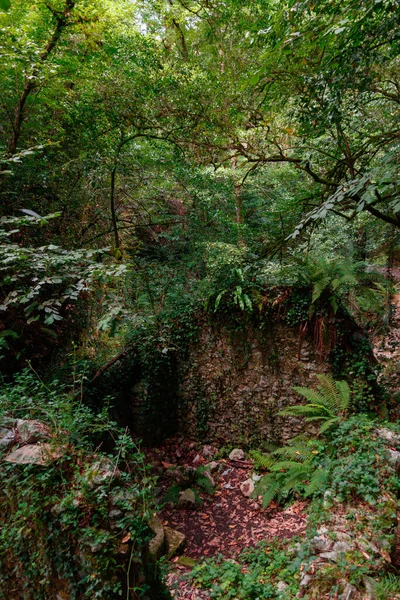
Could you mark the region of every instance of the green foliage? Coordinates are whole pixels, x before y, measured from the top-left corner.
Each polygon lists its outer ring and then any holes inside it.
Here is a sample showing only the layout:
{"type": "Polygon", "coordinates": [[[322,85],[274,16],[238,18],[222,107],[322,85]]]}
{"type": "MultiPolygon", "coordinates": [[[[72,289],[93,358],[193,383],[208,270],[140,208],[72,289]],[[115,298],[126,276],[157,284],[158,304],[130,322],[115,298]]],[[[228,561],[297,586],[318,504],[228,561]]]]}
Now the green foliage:
{"type": "Polygon", "coordinates": [[[400,579],[397,575],[389,573],[377,582],[375,581],[371,582],[375,596],[376,596],[377,600],[394,600],[400,597],[400,579]]]}
{"type": "Polygon", "coordinates": [[[92,289],[96,283],[108,281],[123,274],[126,269],[126,265],[103,265],[95,258],[106,254],[107,249],[95,251],[79,250],[68,250],[52,244],[38,247],[27,247],[12,241],[20,232],[20,226],[47,224],[48,220],[60,215],[54,214],[44,218],[31,216],[21,218],[11,217],[0,219],[0,265],[2,302],[0,310],[4,311],[13,307],[22,308],[28,324],[43,318],[45,325],[51,325],[56,321],[62,320],[61,309],[69,302],[75,302],[85,293],[92,289]]]}
{"type": "Polygon", "coordinates": [[[274,500],[282,502],[292,498],[295,492],[307,497],[324,491],[328,476],[328,472],[320,458],[324,451],[324,445],[312,439],[295,438],[288,445],[278,449],[266,456],[255,454],[258,465],[263,469],[267,468],[271,472],[262,476],[255,486],[255,494],[262,496],[264,509],[274,500]]]}
{"type": "Polygon", "coordinates": [[[299,567],[300,563],[290,555],[284,542],[276,541],[271,543],[261,543],[255,548],[251,548],[244,551],[239,558],[238,562],[225,560],[221,557],[214,559],[207,559],[193,569],[190,576],[196,585],[210,591],[210,597],[217,600],[224,598],[237,598],[241,600],[256,600],[260,598],[270,599],[282,598],[282,594],[277,591],[276,585],[279,580],[287,582],[288,586],[287,591],[295,596],[298,586],[298,576],[296,572],[299,567]]]}
{"type": "Polygon", "coordinates": [[[317,378],[320,384],[319,388],[316,391],[311,388],[295,387],[294,390],[305,397],[309,402],[305,405],[291,406],[277,413],[283,416],[301,416],[305,418],[307,422],[319,421],[323,422],[320,429],[321,434],[333,427],[338,425],[342,420],[346,419],[351,406],[351,391],[347,381],[334,381],[330,375],[319,374],[317,378]]]}
{"type": "Polygon", "coordinates": [[[376,505],[383,488],[396,493],[399,483],[388,460],[387,451],[384,442],[375,434],[376,423],[359,414],[340,424],[332,435],[330,442],[331,469],[329,481],[329,487],[340,502],[353,498],[358,497],[372,505],[376,505]]]}
{"type": "Polygon", "coordinates": [[[328,259],[322,256],[310,258],[301,265],[299,272],[299,279],[302,285],[312,285],[312,296],[309,311],[311,316],[318,306],[325,303],[336,314],[341,305],[355,318],[361,319],[360,315],[381,314],[383,305],[382,301],[387,294],[389,285],[383,276],[367,267],[364,262],[356,262],[350,257],[346,259],[339,257],[328,259]]]}
{"type": "Polygon", "coordinates": [[[0,590],[7,595],[7,589],[18,589],[22,599],[44,599],[51,595],[56,579],[63,580],[65,589],[70,598],[114,598],[124,592],[127,598],[146,591],[147,584],[139,583],[147,568],[142,561],[142,551],[149,537],[147,521],[152,513],[152,491],[154,482],[144,463],[143,456],[130,437],[108,419],[106,410],[96,415],[83,405],[80,398],[80,381],[76,381],[75,387],[66,387],[55,381],[45,385],[29,372],[22,372],[12,384],[3,386],[0,397],[0,422],[4,424],[18,418],[35,419],[49,426],[51,433],[51,445],[57,457],[44,466],[3,464],[1,471],[1,541],[2,551],[0,567],[3,584],[0,590]],[[117,554],[123,539],[126,544],[127,560],[117,554]],[[126,590],[126,581],[131,587],[131,593],[126,590]]]}

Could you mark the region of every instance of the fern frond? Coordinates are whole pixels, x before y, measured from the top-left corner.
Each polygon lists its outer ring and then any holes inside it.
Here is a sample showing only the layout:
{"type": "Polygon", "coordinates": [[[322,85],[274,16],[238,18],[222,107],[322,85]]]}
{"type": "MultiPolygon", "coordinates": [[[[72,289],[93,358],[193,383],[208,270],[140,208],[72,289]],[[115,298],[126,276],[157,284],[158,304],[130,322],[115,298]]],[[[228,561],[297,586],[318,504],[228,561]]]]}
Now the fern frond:
{"type": "Polygon", "coordinates": [[[272,481],[262,495],[262,504],[264,509],[268,507],[277,494],[279,490],[280,486],[279,482],[275,480],[276,481],[272,481]]]}
{"type": "Polygon", "coordinates": [[[292,461],[288,460],[289,461],[278,461],[271,467],[271,471],[274,472],[285,470],[288,471],[298,472],[306,470],[308,471],[309,467],[306,467],[309,463],[305,461],[301,462],[292,461]]]}
{"type": "Polygon", "coordinates": [[[323,402],[324,398],[320,391],[309,388],[297,386],[294,386],[293,389],[295,391],[299,394],[305,397],[309,402],[318,403],[323,402]]]}
{"type": "Polygon", "coordinates": [[[341,408],[342,399],[339,391],[333,378],[329,375],[323,374],[318,374],[317,378],[320,384],[320,388],[321,394],[325,400],[325,404],[330,407],[332,411],[337,413],[341,408]]]}
{"type": "Polygon", "coordinates": [[[339,417],[335,417],[324,422],[321,426],[319,432],[320,430],[320,434],[321,434],[327,431],[332,427],[335,425],[337,425],[339,421],[339,417]]]}
{"type": "Polygon", "coordinates": [[[283,484],[280,489],[282,491],[294,491],[298,485],[304,482],[309,479],[310,474],[309,469],[308,471],[304,471],[291,474],[286,478],[283,484]]]}
{"type": "Polygon", "coordinates": [[[271,456],[267,455],[255,450],[253,450],[250,454],[251,458],[254,460],[256,469],[269,469],[274,462],[273,458],[271,456]]]}
{"type": "Polygon", "coordinates": [[[307,498],[317,492],[323,492],[325,484],[328,478],[328,471],[324,469],[319,468],[314,471],[310,478],[309,484],[306,487],[304,493],[307,498]]]}

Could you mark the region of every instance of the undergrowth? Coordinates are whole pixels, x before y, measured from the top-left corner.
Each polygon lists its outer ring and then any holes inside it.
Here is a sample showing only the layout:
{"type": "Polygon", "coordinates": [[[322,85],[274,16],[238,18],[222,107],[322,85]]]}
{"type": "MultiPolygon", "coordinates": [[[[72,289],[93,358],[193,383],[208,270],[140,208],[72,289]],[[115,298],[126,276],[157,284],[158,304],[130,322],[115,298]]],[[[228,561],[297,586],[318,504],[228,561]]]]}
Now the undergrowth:
{"type": "Polygon", "coordinates": [[[156,598],[163,598],[162,585],[154,596],[155,564],[150,568],[147,564],[145,548],[150,535],[148,521],[153,512],[153,481],[140,451],[127,433],[119,429],[108,419],[106,409],[96,415],[81,403],[79,384],[71,387],[63,386],[55,381],[46,385],[26,370],[12,384],[3,386],[0,396],[0,425],[11,428],[18,419],[37,419],[49,428],[50,459],[46,464],[16,464],[3,462],[0,472],[0,571],[1,575],[0,598],[16,598],[27,600],[46,600],[54,595],[54,589],[71,600],[85,599],[137,598],[145,594],[156,598]]]}

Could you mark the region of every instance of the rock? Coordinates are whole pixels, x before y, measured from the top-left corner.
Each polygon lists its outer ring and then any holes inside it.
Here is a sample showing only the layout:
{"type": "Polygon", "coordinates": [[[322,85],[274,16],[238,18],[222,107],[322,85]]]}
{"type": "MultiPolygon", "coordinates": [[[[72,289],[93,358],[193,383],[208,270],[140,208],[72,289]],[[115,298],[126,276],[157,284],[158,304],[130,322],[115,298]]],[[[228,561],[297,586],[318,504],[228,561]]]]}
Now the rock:
{"type": "Polygon", "coordinates": [[[333,545],[333,541],[326,535],[321,535],[323,536],[315,536],[311,541],[311,546],[314,552],[319,553],[324,552],[328,552],[332,549],[333,545]]]}
{"type": "Polygon", "coordinates": [[[310,584],[312,580],[312,576],[309,574],[304,574],[300,582],[300,587],[306,587],[310,584]]]}
{"type": "Polygon", "coordinates": [[[50,431],[49,427],[38,421],[32,420],[26,420],[18,419],[15,427],[17,434],[19,438],[22,443],[35,443],[42,440],[50,439],[50,431]]]}
{"type": "Polygon", "coordinates": [[[218,470],[220,465],[219,464],[218,462],[214,461],[212,461],[206,465],[206,469],[211,473],[218,470]]]}
{"type": "Polygon", "coordinates": [[[400,472],[400,452],[394,450],[388,449],[387,451],[389,455],[389,462],[396,472],[400,472]]]}
{"type": "Polygon", "coordinates": [[[253,473],[251,476],[252,481],[256,482],[260,481],[262,477],[261,475],[257,475],[256,473],[253,473]]]}
{"type": "Polygon", "coordinates": [[[180,550],[182,549],[186,541],[186,538],[184,534],[180,532],[169,527],[165,527],[164,532],[165,530],[165,535],[167,554],[167,559],[169,559],[173,556],[180,550]]]}
{"type": "Polygon", "coordinates": [[[102,458],[92,463],[88,468],[85,473],[85,477],[89,489],[92,489],[96,487],[104,484],[109,483],[114,479],[118,478],[120,474],[119,470],[116,467],[112,461],[103,456],[102,458]]]}
{"type": "Polygon", "coordinates": [[[193,509],[196,508],[197,503],[196,502],[196,497],[194,491],[189,488],[179,493],[178,507],[183,508],[189,508],[193,509]]]}
{"type": "Polygon", "coordinates": [[[286,590],[289,587],[288,584],[282,581],[278,581],[276,588],[278,592],[282,592],[286,590]]]}
{"type": "Polygon", "coordinates": [[[344,542],[336,542],[333,547],[332,551],[324,552],[320,553],[320,557],[333,562],[337,562],[342,554],[352,549],[352,548],[348,543],[344,542]]]}
{"type": "Polygon", "coordinates": [[[16,464],[28,464],[45,465],[58,457],[54,452],[50,444],[44,444],[40,445],[28,445],[18,448],[7,455],[4,459],[5,462],[16,464]]]}
{"type": "Polygon", "coordinates": [[[155,561],[159,559],[164,553],[165,549],[165,534],[163,525],[159,517],[155,515],[150,521],[149,525],[151,529],[155,535],[150,541],[148,546],[149,550],[150,557],[155,561]]]}
{"type": "Polygon", "coordinates": [[[370,577],[366,576],[363,577],[363,582],[365,587],[366,593],[366,600],[375,600],[376,596],[376,592],[375,591],[376,587],[376,583],[375,580],[370,577]]]}
{"type": "Polygon", "coordinates": [[[337,541],[333,546],[333,551],[338,553],[343,552],[345,553],[350,551],[352,548],[352,547],[348,542],[344,541],[337,541]]]}
{"type": "Polygon", "coordinates": [[[357,588],[348,582],[344,581],[341,581],[342,587],[343,585],[343,590],[339,597],[339,600],[349,600],[357,595],[357,588]]]}
{"type": "Polygon", "coordinates": [[[395,446],[400,445],[400,434],[398,434],[394,432],[387,428],[383,428],[375,430],[375,433],[383,440],[391,445],[395,446]]]}
{"type": "Polygon", "coordinates": [[[192,464],[197,466],[201,464],[202,463],[202,459],[200,455],[198,453],[194,458],[192,462],[192,464]]]}
{"type": "Polygon", "coordinates": [[[209,445],[204,445],[203,450],[203,456],[206,458],[212,458],[216,452],[216,450],[213,446],[209,445]]]}
{"type": "Polygon", "coordinates": [[[241,449],[233,449],[229,455],[229,459],[232,460],[244,460],[245,456],[244,451],[241,449]]]}
{"type": "Polygon", "coordinates": [[[12,430],[1,427],[0,428],[0,449],[6,449],[13,445],[14,444],[16,440],[14,432],[12,430]]]}
{"type": "Polygon", "coordinates": [[[207,478],[212,486],[215,487],[215,482],[210,472],[206,470],[202,473],[203,476],[207,478]]]}
{"type": "Polygon", "coordinates": [[[255,487],[253,479],[249,479],[245,481],[240,485],[240,489],[242,493],[245,497],[250,497],[254,491],[255,487]]]}

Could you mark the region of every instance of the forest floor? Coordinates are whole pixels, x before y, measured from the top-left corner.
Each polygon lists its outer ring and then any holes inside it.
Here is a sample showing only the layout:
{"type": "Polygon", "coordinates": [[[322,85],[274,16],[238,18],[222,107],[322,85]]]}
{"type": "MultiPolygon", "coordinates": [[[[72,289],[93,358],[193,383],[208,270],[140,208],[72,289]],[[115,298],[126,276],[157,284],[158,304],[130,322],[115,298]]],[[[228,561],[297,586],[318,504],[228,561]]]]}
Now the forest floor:
{"type": "Polygon", "coordinates": [[[168,577],[168,586],[175,599],[199,600],[210,596],[190,585],[185,576],[194,562],[203,558],[221,555],[225,558],[235,559],[244,549],[256,545],[260,540],[287,539],[301,535],[306,531],[306,502],[296,502],[284,510],[273,503],[266,509],[262,508],[261,503],[245,496],[240,489],[241,484],[248,480],[253,470],[252,462],[248,460],[242,461],[216,458],[218,450],[209,446],[200,447],[181,438],[171,438],[161,447],[151,450],[150,459],[159,475],[159,483],[161,496],[171,484],[169,474],[178,466],[199,468],[213,461],[214,465],[212,476],[215,483],[214,495],[207,494],[196,488],[201,503],[188,507],[169,502],[159,514],[164,525],[182,532],[187,537],[183,556],[172,559],[174,566],[168,577]]]}

